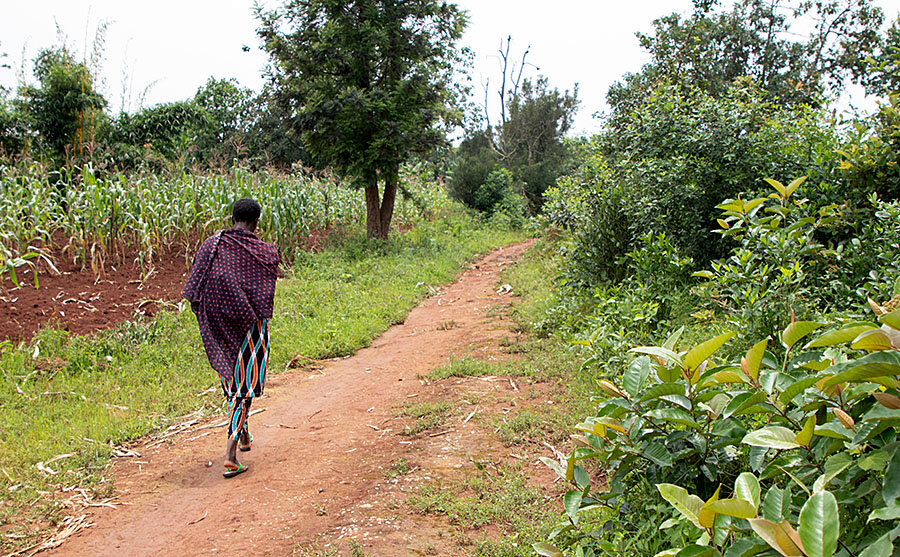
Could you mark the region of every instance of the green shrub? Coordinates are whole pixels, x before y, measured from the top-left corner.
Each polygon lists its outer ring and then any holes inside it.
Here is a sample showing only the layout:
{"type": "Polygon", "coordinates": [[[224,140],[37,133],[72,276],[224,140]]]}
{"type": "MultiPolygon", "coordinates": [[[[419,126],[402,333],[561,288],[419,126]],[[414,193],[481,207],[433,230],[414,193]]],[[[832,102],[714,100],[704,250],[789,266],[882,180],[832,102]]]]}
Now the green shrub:
{"type": "MultiPolygon", "coordinates": [[[[584,447],[571,452],[564,463],[542,459],[573,487],[565,496],[566,518],[554,534],[562,545],[592,547],[592,534],[578,530],[579,514],[617,502],[630,475],[644,473],[678,512],[660,527],[691,525],[696,529],[686,544],[691,551],[673,550],[662,555],[753,555],[771,545],[784,555],[802,555],[785,540],[793,539],[806,555],[834,555],[838,534],[844,549],[858,553],[870,546],[890,548],[900,529],[890,531],[890,522],[900,517],[900,457],[897,427],[900,423],[900,329],[900,310],[889,313],[876,304],[883,326],[869,322],[838,323],[834,328],[803,345],[800,341],[825,326],[822,322],[794,321],[780,335],[782,358],[768,348],[768,339],[755,344],[739,362],[716,362],[712,357],[734,334],[727,333],[677,352],[680,331],[662,345],[633,348],[641,355],[629,365],[619,384],[603,379],[597,384],[608,397],[593,415],[577,426],[584,447]],[[594,486],[579,460],[597,458],[607,466],[606,485],[594,486]],[[814,534],[816,523],[829,525],[825,533],[814,534]]],[[[892,549],[877,552],[870,555],[891,555],[892,549]]]]}

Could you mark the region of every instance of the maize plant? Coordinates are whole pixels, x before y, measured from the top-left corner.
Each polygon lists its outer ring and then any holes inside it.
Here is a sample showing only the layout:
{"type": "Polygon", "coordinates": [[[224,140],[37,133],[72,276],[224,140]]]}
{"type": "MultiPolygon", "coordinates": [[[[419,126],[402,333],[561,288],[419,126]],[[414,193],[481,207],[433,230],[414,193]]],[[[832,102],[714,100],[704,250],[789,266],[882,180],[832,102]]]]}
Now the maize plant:
{"type": "MultiPolygon", "coordinates": [[[[0,267],[13,279],[16,268],[30,265],[35,258],[51,262],[48,253],[59,250],[68,258],[100,275],[107,264],[138,263],[146,274],[162,253],[181,255],[187,260],[202,240],[216,230],[230,225],[230,208],[236,199],[246,196],[255,197],[264,208],[259,230],[262,238],[276,244],[286,260],[291,259],[311,230],[358,223],[366,213],[362,192],[341,183],[332,176],[300,171],[287,174],[268,171],[253,172],[237,167],[219,174],[184,174],[168,177],[147,174],[99,176],[88,165],[73,176],[60,174],[55,181],[39,166],[22,164],[14,167],[0,165],[0,252],[4,255],[0,267]]],[[[399,198],[396,214],[399,226],[422,217],[422,207],[431,210],[448,202],[443,191],[407,172],[404,187],[413,199],[399,198]]]]}

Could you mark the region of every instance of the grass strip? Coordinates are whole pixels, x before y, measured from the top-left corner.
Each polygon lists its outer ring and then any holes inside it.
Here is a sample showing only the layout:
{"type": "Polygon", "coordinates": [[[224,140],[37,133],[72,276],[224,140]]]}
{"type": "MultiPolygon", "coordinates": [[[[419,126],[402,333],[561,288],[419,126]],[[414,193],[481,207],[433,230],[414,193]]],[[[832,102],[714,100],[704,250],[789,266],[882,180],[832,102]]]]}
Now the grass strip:
{"type": "MultiPolygon", "coordinates": [[[[0,539],[0,549],[9,550],[26,545],[48,521],[58,518],[59,500],[45,495],[71,485],[93,487],[94,498],[110,494],[105,476],[113,445],[164,429],[181,417],[199,411],[198,417],[221,413],[222,397],[217,375],[210,368],[203,351],[194,316],[184,309],[158,314],[154,319],[128,323],[111,330],[88,336],[74,336],[53,328],[44,329],[26,346],[0,346],[0,525],[7,524],[0,539]]],[[[297,354],[315,359],[347,355],[367,345],[390,325],[402,322],[406,314],[437,285],[449,282],[472,257],[522,238],[519,233],[489,229],[470,217],[456,215],[420,225],[386,243],[371,243],[358,231],[321,253],[300,255],[285,279],[279,281],[272,330],[271,370],[278,373],[297,354]]]]}

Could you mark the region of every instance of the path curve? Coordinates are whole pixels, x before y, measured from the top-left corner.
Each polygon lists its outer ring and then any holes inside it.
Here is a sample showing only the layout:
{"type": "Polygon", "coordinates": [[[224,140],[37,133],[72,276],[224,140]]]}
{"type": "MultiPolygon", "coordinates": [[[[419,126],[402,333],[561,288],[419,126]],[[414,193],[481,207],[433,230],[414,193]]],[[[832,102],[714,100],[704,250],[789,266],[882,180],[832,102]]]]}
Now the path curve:
{"type": "Polygon", "coordinates": [[[315,371],[293,371],[271,376],[266,396],[253,407],[266,409],[250,419],[255,441],[252,452],[241,456],[251,469],[239,478],[227,480],[221,476],[222,430],[198,438],[204,430],[183,434],[175,443],[155,448],[135,447],[141,458],[117,460],[112,470],[119,508],[93,509],[88,519],[94,524],[53,552],[58,555],[116,555],[201,554],[237,551],[257,555],[284,555],[334,528],[343,510],[367,498],[378,488],[379,472],[410,445],[407,439],[378,427],[396,416],[397,408],[424,387],[418,376],[446,363],[452,355],[460,355],[495,345],[510,332],[492,309],[509,302],[508,294],[496,290],[498,275],[505,265],[515,262],[533,243],[528,241],[496,249],[467,268],[456,280],[412,310],[403,324],[390,328],[369,347],[315,371]]]}

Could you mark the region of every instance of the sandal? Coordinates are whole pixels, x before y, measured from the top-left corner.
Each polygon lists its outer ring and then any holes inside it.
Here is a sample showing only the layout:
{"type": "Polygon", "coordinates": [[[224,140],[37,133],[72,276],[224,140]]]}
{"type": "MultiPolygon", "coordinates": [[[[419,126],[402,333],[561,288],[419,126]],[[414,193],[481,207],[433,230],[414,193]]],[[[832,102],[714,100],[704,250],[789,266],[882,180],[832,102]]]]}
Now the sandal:
{"type": "Polygon", "coordinates": [[[225,472],[222,473],[225,478],[231,478],[236,476],[248,470],[249,466],[243,464],[239,464],[236,468],[231,468],[225,467],[225,472]]]}
{"type": "Polygon", "coordinates": [[[253,439],[251,434],[249,432],[247,433],[248,437],[248,443],[249,444],[245,445],[240,444],[238,448],[242,452],[249,452],[251,449],[253,439]]]}

